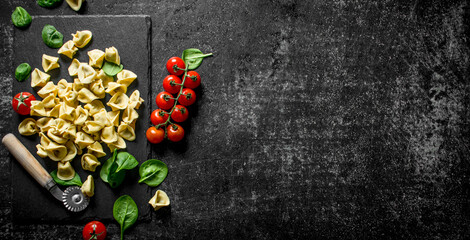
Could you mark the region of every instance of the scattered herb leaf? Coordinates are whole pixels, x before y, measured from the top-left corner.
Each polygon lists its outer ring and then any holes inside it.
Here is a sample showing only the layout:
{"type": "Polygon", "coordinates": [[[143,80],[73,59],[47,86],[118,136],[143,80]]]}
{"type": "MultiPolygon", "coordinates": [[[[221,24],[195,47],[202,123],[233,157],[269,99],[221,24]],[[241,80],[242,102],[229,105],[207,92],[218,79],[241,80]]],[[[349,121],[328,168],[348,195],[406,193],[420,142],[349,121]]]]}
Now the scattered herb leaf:
{"type": "Polygon", "coordinates": [[[183,51],[182,56],[183,61],[188,65],[188,68],[189,70],[193,70],[199,67],[205,57],[211,56],[213,55],[212,53],[206,54],[202,53],[199,49],[191,48],[183,51]]]}
{"type": "Polygon", "coordinates": [[[30,25],[32,21],[32,18],[28,12],[23,8],[18,6],[14,11],[11,16],[12,21],[15,26],[21,28],[22,28],[26,27],[30,25]]]}
{"type": "Polygon", "coordinates": [[[138,215],[138,209],[136,204],[132,198],[128,195],[123,195],[116,200],[113,206],[113,216],[118,223],[120,224],[121,234],[121,240],[123,239],[123,233],[136,222],[138,215]]]}
{"type": "Polygon", "coordinates": [[[58,178],[57,174],[57,170],[55,170],[50,173],[50,174],[56,183],[60,185],[67,186],[73,186],[77,185],[78,186],[82,186],[82,182],[79,175],[76,172],[74,176],[71,180],[69,180],[65,181],[59,178],[58,178]]]}
{"type": "Polygon", "coordinates": [[[123,67],[123,65],[121,64],[119,65],[105,61],[104,65],[103,65],[102,69],[105,73],[106,75],[110,76],[114,76],[118,74],[118,73],[122,71],[123,67]]]}
{"type": "Polygon", "coordinates": [[[50,8],[58,6],[62,1],[63,0],[37,0],[37,4],[42,7],[50,8]]]}
{"type": "Polygon", "coordinates": [[[141,164],[139,171],[140,178],[139,183],[143,182],[152,187],[155,187],[162,183],[166,177],[168,173],[168,169],[166,164],[159,160],[155,159],[150,159],[141,164]]]}
{"type": "Polygon", "coordinates": [[[27,63],[22,63],[16,68],[15,73],[15,78],[19,81],[21,82],[27,79],[29,76],[31,72],[31,66],[27,63]]]}
{"type": "Polygon", "coordinates": [[[54,26],[46,24],[43,29],[42,32],[42,38],[45,44],[50,47],[53,48],[60,48],[63,44],[63,35],[59,32],[58,32],[54,26]]]}

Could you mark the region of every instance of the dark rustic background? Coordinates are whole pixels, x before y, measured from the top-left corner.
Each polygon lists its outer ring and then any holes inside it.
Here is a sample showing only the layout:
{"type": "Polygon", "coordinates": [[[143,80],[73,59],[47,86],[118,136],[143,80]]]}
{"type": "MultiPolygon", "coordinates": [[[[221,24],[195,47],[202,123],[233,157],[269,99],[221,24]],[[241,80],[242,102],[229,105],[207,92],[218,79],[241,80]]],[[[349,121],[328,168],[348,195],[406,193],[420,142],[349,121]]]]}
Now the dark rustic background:
{"type": "MultiPolygon", "coordinates": [[[[470,233],[470,139],[469,22],[470,16],[469,1],[355,1],[345,0],[323,1],[278,0],[224,1],[211,0],[171,1],[88,0],[80,12],[76,13],[64,3],[55,9],[40,8],[32,1],[7,0],[0,5],[1,52],[0,59],[1,104],[0,137],[11,130],[11,85],[14,81],[13,28],[9,16],[16,6],[21,5],[33,15],[53,15],[148,14],[152,20],[152,82],[155,87],[153,97],[161,90],[161,81],[166,75],[164,64],[168,58],[191,46],[214,53],[214,57],[206,59],[198,70],[204,79],[197,104],[193,107],[184,142],[177,144],[164,144],[153,147],[153,156],[167,162],[170,171],[167,180],[157,188],[167,191],[173,206],[153,213],[151,222],[138,224],[126,233],[126,239],[300,239],[313,237],[320,239],[470,239],[470,233]]],[[[0,149],[0,224],[0,239],[79,239],[82,225],[59,226],[46,224],[24,225],[11,223],[10,156],[2,145],[0,149]]],[[[111,222],[108,226],[109,239],[118,239],[119,226],[111,222]]]]}

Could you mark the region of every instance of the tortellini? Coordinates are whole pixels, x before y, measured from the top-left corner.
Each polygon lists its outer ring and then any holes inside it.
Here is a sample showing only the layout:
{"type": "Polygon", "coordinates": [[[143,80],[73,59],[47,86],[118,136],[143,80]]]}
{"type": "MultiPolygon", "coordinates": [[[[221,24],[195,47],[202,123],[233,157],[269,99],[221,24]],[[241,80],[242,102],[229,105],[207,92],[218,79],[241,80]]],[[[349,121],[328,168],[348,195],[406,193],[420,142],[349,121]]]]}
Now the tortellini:
{"type": "MultiPolygon", "coordinates": [[[[74,57],[79,48],[84,48],[90,41],[93,34],[89,31],[77,31],[73,36],[73,40],[68,41],[59,49],[58,53],[73,59],[67,70],[69,75],[73,78],[72,83],[62,78],[55,84],[50,79],[50,75],[45,73],[60,66],[58,57],[42,55],[42,66],[45,72],[36,68],[31,74],[31,85],[42,99],[31,101],[31,110],[30,115],[37,118],[26,118],[18,126],[19,133],[25,136],[39,134],[40,142],[36,147],[38,156],[56,161],[58,165],[57,176],[64,181],[72,179],[76,173],[70,162],[80,155],[81,165],[84,170],[93,171],[102,164],[98,159],[106,156],[105,144],[112,153],[115,149],[126,149],[126,141],[134,141],[136,137],[135,124],[139,115],[136,111],[144,101],[141,97],[138,90],[133,91],[130,97],[126,95],[129,86],[137,79],[137,75],[129,70],[122,70],[115,78],[107,75],[101,68],[105,61],[120,65],[121,61],[117,48],[113,47],[108,48],[104,51],[97,49],[88,51],[89,62],[81,62],[74,57]],[[110,100],[103,102],[105,98],[110,100]],[[106,98],[108,93],[111,97],[106,98]]],[[[93,196],[94,192],[93,179],[90,175],[81,188],[86,196],[93,196]]]]}
{"type": "Polygon", "coordinates": [[[75,46],[73,41],[71,40],[70,40],[63,44],[63,45],[58,51],[59,54],[62,54],[72,59],[75,54],[78,50],[79,49],[75,46]]]}
{"type": "Polygon", "coordinates": [[[102,67],[105,56],[105,52],[102,51],[98,49],[95,49],[88,52],[89,60],[89,65],[95,68],[100,68],[102,67]]]}
{"type": "Polygon", "coordinates": [[[21,135],[28,136],[36,134],[38,129],[36,122],[36,120],[32,118],[26,118],[19,124],[18,129],[18,130],[21,135]]]}
{"type": "Polygon", "coordinates": [[[53,69],[61,67],[60,66],[58,62],[59,59],[60,58],[51,56],[44,54],[42,56],[42,66],[45,72],[47,72],[53,69]]]}
{"type": "Polygon", "coordinates": [[[160,209],[162,207],[169,206],[170,204],[170,200],[168,196],[164,191],[158,190],[157,190],[154,196],[150,199],[149,204],[153,207],[155,211],[160,209]]]}
{"type": "Polygon", "coordinates": [[[120,63],[120,57],[117,49],[113,46],[114,47],[106,48],[105,51],[105,60],[112,63],[119,65],[120,63]]]}
{"type": "Polygon", "coordinates": [[[86,178],[88,179],[82,184],[81,189],[82,193],[86,196],[90,197],[94,196],[94,180],[92,175],[90,175],[86,178]]]}
{"type": "Polygon", "coordinates": [[[46,85],[46,84],[50,79],[50,75],[39,70],[40,69],[35,68],[31,74],[31,87],[42,87],[46,85]]]}
{"type": "Polygon", "coordinates": [[[83,30],[85,31],[78,31],[74,34],[72,34],[73,38],[72,42],[73,41],[76,47],[81,48],[85,47],[90,41],[92,37],[92,32],[87,30],[83,30]]]}
{"type": "Polygon", "coordinates": [[[71,165],[69,161],[65,162],[58,162],[58,166],[57,175],[58,178],[65,181],[70,180],[75,176],[75,171],[71,165]]]}
{"type": "Polygon", "coordinates": [[[101,164],[97,159],[97,157],[92,154],[88,153],[84,154],[83,154],[81,158],[81,165],[83,169],[88,171],[95,172],[96,168],[97,167],[101,165],[101,164]]]}

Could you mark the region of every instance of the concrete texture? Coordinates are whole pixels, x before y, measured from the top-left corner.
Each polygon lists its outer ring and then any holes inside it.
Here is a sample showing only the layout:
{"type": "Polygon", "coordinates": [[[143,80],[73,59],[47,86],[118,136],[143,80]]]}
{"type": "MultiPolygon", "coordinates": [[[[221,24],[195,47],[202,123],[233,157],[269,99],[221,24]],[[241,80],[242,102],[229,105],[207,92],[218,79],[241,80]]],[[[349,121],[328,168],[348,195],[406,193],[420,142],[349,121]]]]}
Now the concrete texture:
{"type": "MultiPolygon", "coordinates": [[[[460,239],[470,239],[469,176],[469,130],[469,5],[468,1],[308,1],[283,0],[233,1],[103,1],[89,0],[79,13],[73,12],[65,3],[54,9],[44,9],[31,2],[10,0],[0,5],[1,52],[0,79],[1,113],[0,136],[12,131],[9,122],[13,114],[9,107],[13,77],[13,27],[8,17],[16,5],[23,5],[32,15],[119,14],[146,14],[152,17],[152,98],[161,90],[161,81],[167,75],[163,65],[170,56],[180,55],[182,50],[192,47],[214,53],[214,57],[206,59],[198,70],[202,77],[202,86],[198,91],[197,105],[193,107],[184,142],[176,144],[166,143],[152,147],[152,156],[167,162],[170,172],[164,183],[157,188],[167,192],[172,202],[172,207],[153,213],[151,223],[139,223],[125,233],[126,239],[460,239]]],[[[50,225],[46,224],[22,225],[11,223],[10,157],[4,147],[0,147],[0,165],[1,213],[0,238],[35,239],[78,239],[82,225],[50,225]]],[[[117,223],[108,223],[109,239],[119,239],[119,229],[117,223]]]]}

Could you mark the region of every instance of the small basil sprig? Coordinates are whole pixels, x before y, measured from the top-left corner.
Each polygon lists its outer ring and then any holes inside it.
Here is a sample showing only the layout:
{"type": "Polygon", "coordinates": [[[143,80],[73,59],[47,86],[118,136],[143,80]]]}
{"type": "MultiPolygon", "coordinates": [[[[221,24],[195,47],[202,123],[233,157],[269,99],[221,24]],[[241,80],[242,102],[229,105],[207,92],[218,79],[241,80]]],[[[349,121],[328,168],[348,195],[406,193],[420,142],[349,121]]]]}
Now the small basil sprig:
{"type": "Polygon", "coordinates": [[[28,78],[30,74],[31,70],[31,66],[27,63],[22,63],[16,68],[15,73],[15,78],[19,81],[21,82],[28,78]]]}
{"type": "Polygon", "coordinates": [[[37,0],[37,4],[42,7],[51,8],[59,5],[62,1],[63,0],[37,0]]]}
{"type": "Polygon", "coordinates": [[[82,182],[79,175],[76,172],[74,176],[71,180],[69,180],[65,181],[59,178],[58,178],[57,174],[57,170],[55,170],[50,173],[51,176],[57,184],[65,186],[73,186],[77,185],[78,186],[82,186],[82,182]]]}
{"type": "Polygon", "coordinates": [[[46,24],[43,29],[42,32],[42,38],[44,43],[48,46],[52,48],[60,48],[63,44],[63,35],[59,32],[58,32],[54,26],[46,24]]]}
{"type": "Polygon", "coordinates": [[[159,160],[155,159],[150,159],[141,164],[139,171],[140,178],[139,183],[145,182],[148,186],[154,187],[158,186],[166,177],[168,173],[168,169],[166,164],[159,160]]]}
{"type": "Polygon", "coordinates": [[[132,198],[128,195],[123,195],[116,200],[113,206],[113,216],[116,221],[120,224],[121,240],[123,239],[123,234],[125,230],[126,230],[133,225],[136,221],[138,217],[138,209],[136,204],[132,198]]]}
{"type": "Polygon", "coordinates": [[[104,65],[103,65],[102,69],[106,75],[110,76],[114,76],[118,74],[118,73],[122,71],[123,67],[123,65],[122,64],[118,65],[113,63],[107,62],[105,61],[104,65]]]}
{"type": "Polygon", "coordinates": [[[30,25],[32,21],[32,18],[28,12],[23,8],[18,6],[14,11],[11,16],[11,19],[13,23],[16,27],[22,28],[26,27],[30,25]]]}
{"type": "Polygon", "coordinates": [[[112,188],[118,187],[123,181],[125,177],[126,171],[122,170],[130,170],[136,167],[138,164],[137,160],[130,154],[126,152],[121,152],[119,153],[115,150],[112,157],[107,160],[103,165],[100,171],[100,178],[105,182],[109,183],[112,188]]]}
{"type": "Polygon", "coordinates": [[[199,49],[191,48],[183,51],[182,56],[183,61],[188,65],[188,69],[191,70],[193,70],[200,66],[200,65],[202,62],[203,58],[214,55],[211,53],[207,54],[203,54],[199,49]]]}

